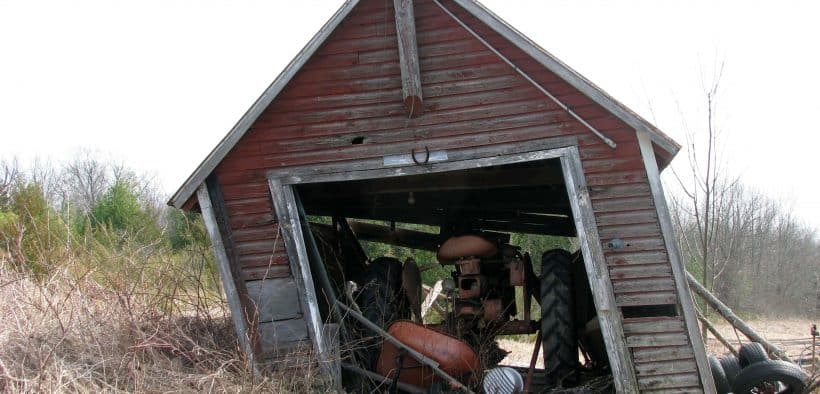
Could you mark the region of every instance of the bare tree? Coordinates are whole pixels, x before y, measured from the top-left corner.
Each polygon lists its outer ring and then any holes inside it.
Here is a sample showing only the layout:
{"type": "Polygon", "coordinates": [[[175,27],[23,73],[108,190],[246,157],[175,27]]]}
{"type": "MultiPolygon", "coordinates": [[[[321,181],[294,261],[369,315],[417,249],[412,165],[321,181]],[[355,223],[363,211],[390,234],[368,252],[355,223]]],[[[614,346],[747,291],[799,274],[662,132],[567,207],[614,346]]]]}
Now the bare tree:
{"type": "Polygon", "coordinates": [[[19,181],[21,174],[18,162],[16,159],[4,160],[0,161],[0,209],[8,202],[12,189],[19,181]]]}
{"type": "Polygon", "coordinates": [[[110,177],[108,165],[91,152],[83,150],[78,153],[73,160],[65,164],[63,170],[63,178],[64,182],[63,195],[69,204],[83,212],[89,212],[110,185],[110,177]]]}
{"type": "MultiPolygon", "coordinates": [[[[700,267],[702,284],[710,291],[714,291],[716,279],[721,276],[737,251],[735,231],[719,231],[722,223],[731,208],[731,194],[738,181],[728,176],[721,152],[720,132],[716,122],[717,100],[724,66],[721,62],[708,86],[704,84],[704,91],[706,99],[706,113],[705,136],[692,130],[685,124],[688,161],[688,173],[686,177],[680,175],[673,168],[673,173],[679,184],[684,198],[673,204],[678,211],[677,223],[684,225],[680,235],[684,250],[688,252],[688,261],[694,261],[700,267]],[[723,245],[721,253],[717,253],[718,245],[723,245]]],[[[703,328],[703,337],[707,337],[707,330],[703,328]]],[[[708,307],[704,306],[704,313],[708,315],[708,307]]],[[[737,224],[742,226],[742,220],[737,220],[737,224]]]]}

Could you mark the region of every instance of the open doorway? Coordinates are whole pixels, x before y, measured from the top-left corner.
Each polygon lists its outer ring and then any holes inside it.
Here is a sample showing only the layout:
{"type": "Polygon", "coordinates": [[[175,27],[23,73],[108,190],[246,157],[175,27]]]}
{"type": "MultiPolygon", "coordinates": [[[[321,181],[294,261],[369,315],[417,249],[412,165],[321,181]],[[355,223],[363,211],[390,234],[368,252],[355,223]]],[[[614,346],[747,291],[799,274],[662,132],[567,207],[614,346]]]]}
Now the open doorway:
{"type": "MultiPolygon", "coordinates": [[[[423,338],[419,346],[440,341],[442,346],[460,350],[451,352],[454,375],[479,375],[497,365],[507,353],[496,340],[505,335],[531,335],[543,344],[541,353],[547,368],[540,373],[543,386],[571,385],[589,377],[579,376],[579,349],[591,374],[608,374],[609,362],[604,338],[614,338],[612,319],[598,319],[596,305],[611,303],[611,286],[606,280],[590,287],[589,270],[607,269],[585,260],[601,252],[596,232],[584,229],[592,214],[582,209],[574,186],[581,173],[570,164],[578,163],[577,149],[560,149],[527,156],[506,157],[481,163],[451,163],[411,166],[398,170],[381,168],[311,177],[291,174],[271,181],[272,189],[290,190],[299,212],[295,222],[300,222],[316,253],[295,256],[301,263],[321,264],[331,282],[333,294],[344,295],[369,319],[408,344],[423,338]]],[[[398,363],[402,352],[377,340],[363,343],[364,354],[358,361],[363,368],[425,388],[434,383],[433,376],[411,360],[398,363]]],[[[322,318],[329,318],[330,304],[318,297],[322,318]]]]}

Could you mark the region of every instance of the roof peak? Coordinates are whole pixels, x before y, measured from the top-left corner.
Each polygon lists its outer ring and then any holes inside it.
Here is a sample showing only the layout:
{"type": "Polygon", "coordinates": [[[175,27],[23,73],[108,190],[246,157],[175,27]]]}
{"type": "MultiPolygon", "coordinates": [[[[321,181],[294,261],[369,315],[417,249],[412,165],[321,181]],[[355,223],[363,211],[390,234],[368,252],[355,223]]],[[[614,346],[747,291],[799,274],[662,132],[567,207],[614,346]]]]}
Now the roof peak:
{"type": "MultiPolygon", "coordinates": [[[[677,143],[654,126],[565,64],[475,0],[451,0],[456,4],[510,42],[551,72],[637,131],[647,132],[656,145],[668,153],[671,158],[681,149],[677,143]]],[[[347,0],[314,36],[268,87],[174,194],[168,204],[180,208],[194,195],[198,188],[246,133],[261,114],[273,101],[302,67],[315,53],[361,0],[347,0]]]]}

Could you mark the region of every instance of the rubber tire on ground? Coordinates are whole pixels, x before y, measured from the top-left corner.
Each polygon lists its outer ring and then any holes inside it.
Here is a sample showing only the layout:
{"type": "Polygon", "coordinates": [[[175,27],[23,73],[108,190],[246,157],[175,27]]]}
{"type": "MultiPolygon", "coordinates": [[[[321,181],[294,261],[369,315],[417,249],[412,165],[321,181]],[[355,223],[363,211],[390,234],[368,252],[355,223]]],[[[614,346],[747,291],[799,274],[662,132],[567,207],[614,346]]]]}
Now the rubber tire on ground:
{"type": "Polygon", "coordinates": [[[738,357],[740,365],[743,368],[758,362],[769,360],[767,353],[763,346],[759,343],[755,342],[752,342],[741,345],[739,349],[739,357],[738,357]]]}
{"type": "Polygon", "coordinates": [[[732,354],[729,354],[719,358],[719,360],[730,386],[734,383],[736,377],[742,369],[739,362],[738,358],[732,354]]]}
{"type": "Polygon", "coordinates": [[[574,379],[573,372],[578,368],[578,349],[573,320],[573,298],[571,276],[571,254],[563,249],[554,249],[543,253],[542,260],[540,281],[541,311],[541,333],[546,376],[548,385],[552,386],[562,383],[562,379],[574,379]]]}
{"type": "Polygon", "coordinates": [[[797,394],[802,393],[809,381],[809,375],[797,365],[783,361],[766,360],[757,362],[746,367],[738,374],[732,387],[733,393],[738,394],[750,393],[752,389],[763,382],[779,381],[787,386],[786,390],[779,392],[782,394],[797,394]]]}
{"type": "Polygon", "coordinates": [[[731,392],[731,387],[727,379],[726,375],[720,362],[715,356],[709,354],[708,359],[710,367],[716,388],[717,394],[726,394],[731,392]]]}

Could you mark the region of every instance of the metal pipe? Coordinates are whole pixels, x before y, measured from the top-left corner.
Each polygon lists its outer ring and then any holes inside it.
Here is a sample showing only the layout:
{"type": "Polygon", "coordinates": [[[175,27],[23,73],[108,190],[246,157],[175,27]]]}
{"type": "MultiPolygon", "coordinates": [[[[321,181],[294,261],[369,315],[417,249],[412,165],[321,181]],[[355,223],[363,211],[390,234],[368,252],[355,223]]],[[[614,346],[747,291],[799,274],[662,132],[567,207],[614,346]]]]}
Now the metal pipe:
{"type": "Polygon", "coordinates": [[[540,328],[536,332],[536,340],[533,351],[528,371],[524,388],[524,393],[529,393],[533,378],[534,374],[534,370],[536,365],[541,346],[542,338],[540,328]]]}
{"type": "Polygon", "coordinates": [[[600,138],[605,143],[613,149],[617,147],[616,143],[595,128],[577,114],[570,108],[543,87],[522,70],[469,27],[456,16],[452,13],[437,0],[433,0],[435,4],[463,28],[477,39],[486,47],[528,81],[537,89],[554,102],[561,108],[600,138]]]}

